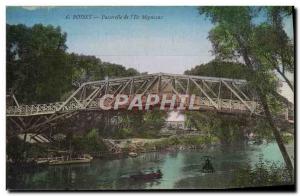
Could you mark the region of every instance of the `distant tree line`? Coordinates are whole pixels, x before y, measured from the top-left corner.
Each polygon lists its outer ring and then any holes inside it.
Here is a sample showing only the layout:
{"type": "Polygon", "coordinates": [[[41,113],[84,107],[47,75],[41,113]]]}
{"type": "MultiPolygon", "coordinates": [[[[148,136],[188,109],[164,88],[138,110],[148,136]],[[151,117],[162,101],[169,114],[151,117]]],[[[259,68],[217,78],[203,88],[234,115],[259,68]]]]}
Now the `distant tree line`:
{"type": "Polygon", "coordinates": [[[57,101],[64,98],[79,85],[83,82],[91,80],[100,80],[106,77],[128,76],[139,75],[138,71],[132,68],[126,68],[121,65],[105,62],[94,56],[85,55],[67,52],[67,34],[60,29],[62,28],[49,25],[45,26],[41,24],[37,24],[29,27],[22,24],[14,25],[6,24],[6,30],[7,42],[6,42],[7,74],[7,93],[14,93],[19,101],[19,102],[28,104],[33,103],[41,103],[57,101]]]}

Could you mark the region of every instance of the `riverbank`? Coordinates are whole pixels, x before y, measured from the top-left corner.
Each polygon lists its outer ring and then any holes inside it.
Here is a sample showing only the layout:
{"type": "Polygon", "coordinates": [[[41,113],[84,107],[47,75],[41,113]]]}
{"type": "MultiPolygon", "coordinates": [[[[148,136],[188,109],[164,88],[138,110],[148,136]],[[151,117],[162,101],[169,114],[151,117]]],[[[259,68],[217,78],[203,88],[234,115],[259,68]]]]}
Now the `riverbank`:
{"type": "Polygon", "coordinates": [[[167,138],[151,139],[137,138],[117,140],[111,140],[112,143],[117,143],[115,147],[119,149],[118,152],[113,153],[111,152],[89,152],[92,156],[97,158],[117,156],[115,157],[122,157],[127,155],[132,152],[139,154],[141,153],[154,152],[172,152],[180,150],[193,149],[204,149],[221,144],[217,138],[213,137],[208,138],[208,137],[201,135],[197,136],[172,136],[167,138]]]}
{"type": "MultiPolygon", "coordinates": [[[[66,150],[64,151],[52,150],[45,151],[38,156],[27,156],[28,158],[17,162],[18,165],[26,167],[31,165],[35,167],[39,164],[34,163],[37,162],[41,159],[50,159],[54,157],[62,157],[61,152],[65,156],[73,158],[79,157],[85,154],[90,154],[93,158],[106,159],[104,158],[115,159],[120,159],[129,157],[131,153],[131,157],[136,157],[143,153],[156,152],[175,152],[184,150],[195,149],[202,150],[204,151],[212,147],[216,147],[221,145],[226,146],[231,144],[224,145],[218,138],[214,136],[201,134],[195,135],[173,135],[168,137],[154,138],[139,138],[117,139],[104,139],[109,141],[116,147],[117,151],[103,150],[94,151],[80,150],[76,150],[76,148],[71,151],[66,150]]],[[[267,140],[257,140],[260,142],[253,140],[247,144],[261,144],[268,143],[267,140]]],[[[284,140],[287,145],[294,140],[290,135],[284,136],[284,140]]],[[[233,144],[235,145],[244,144],[245,141],[238,143],[233,144]]],[[[97,144],[100,142],[95,142],[92,144],[97,144]]],[[[13,161],[9,164],[15,164],[13,161]]]]}
{"type": "MultiPolygon", "coordinates": [[[[95,158],[108,158],[115,159],[115,158],[119,159],[129,157],[129,153],[132,152],[137,153],[137,157],[138,156],[145,153],[156,152],[168,153],[169,152],[177,152],[187,150],[193,150],[193,149],[197,150],[206,151],[211,148],[217,148],[221,146],[225,148],[232,146],[232,144],[222,144],[218,138],[214,137],[207,137],[202,135],[194,136],[185,136],[172,136],[167,138],[153,139],[145,139],[141,138],[123,139],[127,141],[126,144],[121,146],[122,148],[121,152],[116,153],[106,152],[98,152],[90,153],[95,158]]],[[[274,142],[265,140],[260,142],[254,142],[246,141],[233,144],[242,147],[246,145],[253,146],[261,145],[264,146],[268,146],[269,143],[273,143],[274,142]]],[[[286,144],[290,149],[293,145],[293,139],[285,140],[286,144]]],[[[294,157],[291,155],[293,159],[294,157]]],[[[281,156],[281,154],[278,155],[281,156]]]]}

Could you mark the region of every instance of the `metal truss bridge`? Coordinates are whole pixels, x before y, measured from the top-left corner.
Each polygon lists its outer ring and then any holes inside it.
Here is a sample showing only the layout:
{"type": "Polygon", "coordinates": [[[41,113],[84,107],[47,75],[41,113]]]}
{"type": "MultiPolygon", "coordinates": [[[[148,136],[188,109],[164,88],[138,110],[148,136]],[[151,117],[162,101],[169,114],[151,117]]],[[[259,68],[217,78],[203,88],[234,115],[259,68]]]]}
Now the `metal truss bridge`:
{"type": "MultiPolygon", "coordinates": [[[[28,105],[19,104],[16,99],[12,97],[14,101],[15,105],[7,106],[6,113],[7,119],[12,123],[14,128],[18,128],[22,130],[39,130],[45,125],[49,125],[59,119],[67,118],[79,112],[86,111],[103,111],[99,106],[99,99],[105,95],[110,94],[114,95],[123,94],[132,97],[136,95],[145,96],[149,94],[156,94],[160,96],[163,94],[175,95],[195,95],[195,105],[199,106],[201,111],[214,111],[224,113],[237,114],[262,115],[262,108],[255,92],[245,80],[197,76],[157,73],[159,74],[152,74],[110,79],[98,81],[85,82],[64,101],[51,103],[28,105]]],[[[288,113],[284,117],[288,119],[288,113]]]]}

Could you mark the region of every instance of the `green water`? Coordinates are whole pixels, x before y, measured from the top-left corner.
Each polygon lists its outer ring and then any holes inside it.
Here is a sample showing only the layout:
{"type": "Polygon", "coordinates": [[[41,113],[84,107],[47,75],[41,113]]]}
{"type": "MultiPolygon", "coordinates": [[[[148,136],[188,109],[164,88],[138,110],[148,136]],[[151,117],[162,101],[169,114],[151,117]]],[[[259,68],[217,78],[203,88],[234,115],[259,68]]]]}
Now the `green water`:
{"type": "MultiPolygon", "coordinates": [[[[232,147],[224,147],[218,146],[205,151],[198,150],[174,152],[159,152],[142,154],[135,158],[126,158],[115,160],[104,160],[96,159],[88,164],[73,165],[51,166],[30,171],[15,171],[14,174],[8,174],[10,177],[9,189],[50,189],[61,190],[70,189],[74,190],[99,189],[167,189],[182,188],[186,189],[195,188],[199,189],[216,188],[230,188],[235,186],[231,183],[233,176],[235,170],[248,164],[253,165],[259,161],[259,155],[262,155],[264,160],[269,161],[273,161],[280,165],[284,163],[276,143],[270,143],[259,145],[244,145],[232,147]],[[135,174],[140,171],[145,172],[157,171],[155,170],[160,169],[163,175],[161,179],[150,181],[133,180],[129,178],[130,175],[135,174]],[[212,161],[215,172],[210,174],[204,173],[201,170],[203,163],[202,155],[209,155],[213,157],[212,161]]],[[[293,143],[287,146],[290,156],[293,157],[294,152],[293,143]]]]}

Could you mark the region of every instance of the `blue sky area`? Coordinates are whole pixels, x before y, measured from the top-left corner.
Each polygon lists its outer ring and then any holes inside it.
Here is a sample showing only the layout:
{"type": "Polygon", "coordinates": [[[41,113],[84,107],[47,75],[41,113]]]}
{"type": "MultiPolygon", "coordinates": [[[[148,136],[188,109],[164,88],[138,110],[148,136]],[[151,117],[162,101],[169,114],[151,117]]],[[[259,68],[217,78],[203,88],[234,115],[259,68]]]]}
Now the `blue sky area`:
{"type": "MultiPolygon", "coordinates": [[[[7,23],[12,24],[23,24],[30,26],[39,23],[60,26],[62,30],[67,33],[67,41],[68,51],[88,55],[94,55],[105,61],[121,64],[127,67],[132,67],[142,72],[154,73],[158,72],[175,73],[183,73],[185,70],[200,64],[208,62],[214,58],[211,54],[211,44],[207,38],[209,30],[214,26],[205,17],[198,14],[197,7],[190,6],[188,7],[7,7],[7,23]],[[103,14],[104,16],[128,15],[129,19],[102,19],[103,14]],[[93,19],[73,19],[73,15],[90,15],[93,19]],[[163,17],[160,19],[147,20],[142,19],[142,15],[163,17]],[[138,15],[139,19],[130,19],[130,15],[138,15]]],[[[292,32],[292,20],[286,21],[286,30],[290,36],[292,32]]]]}

